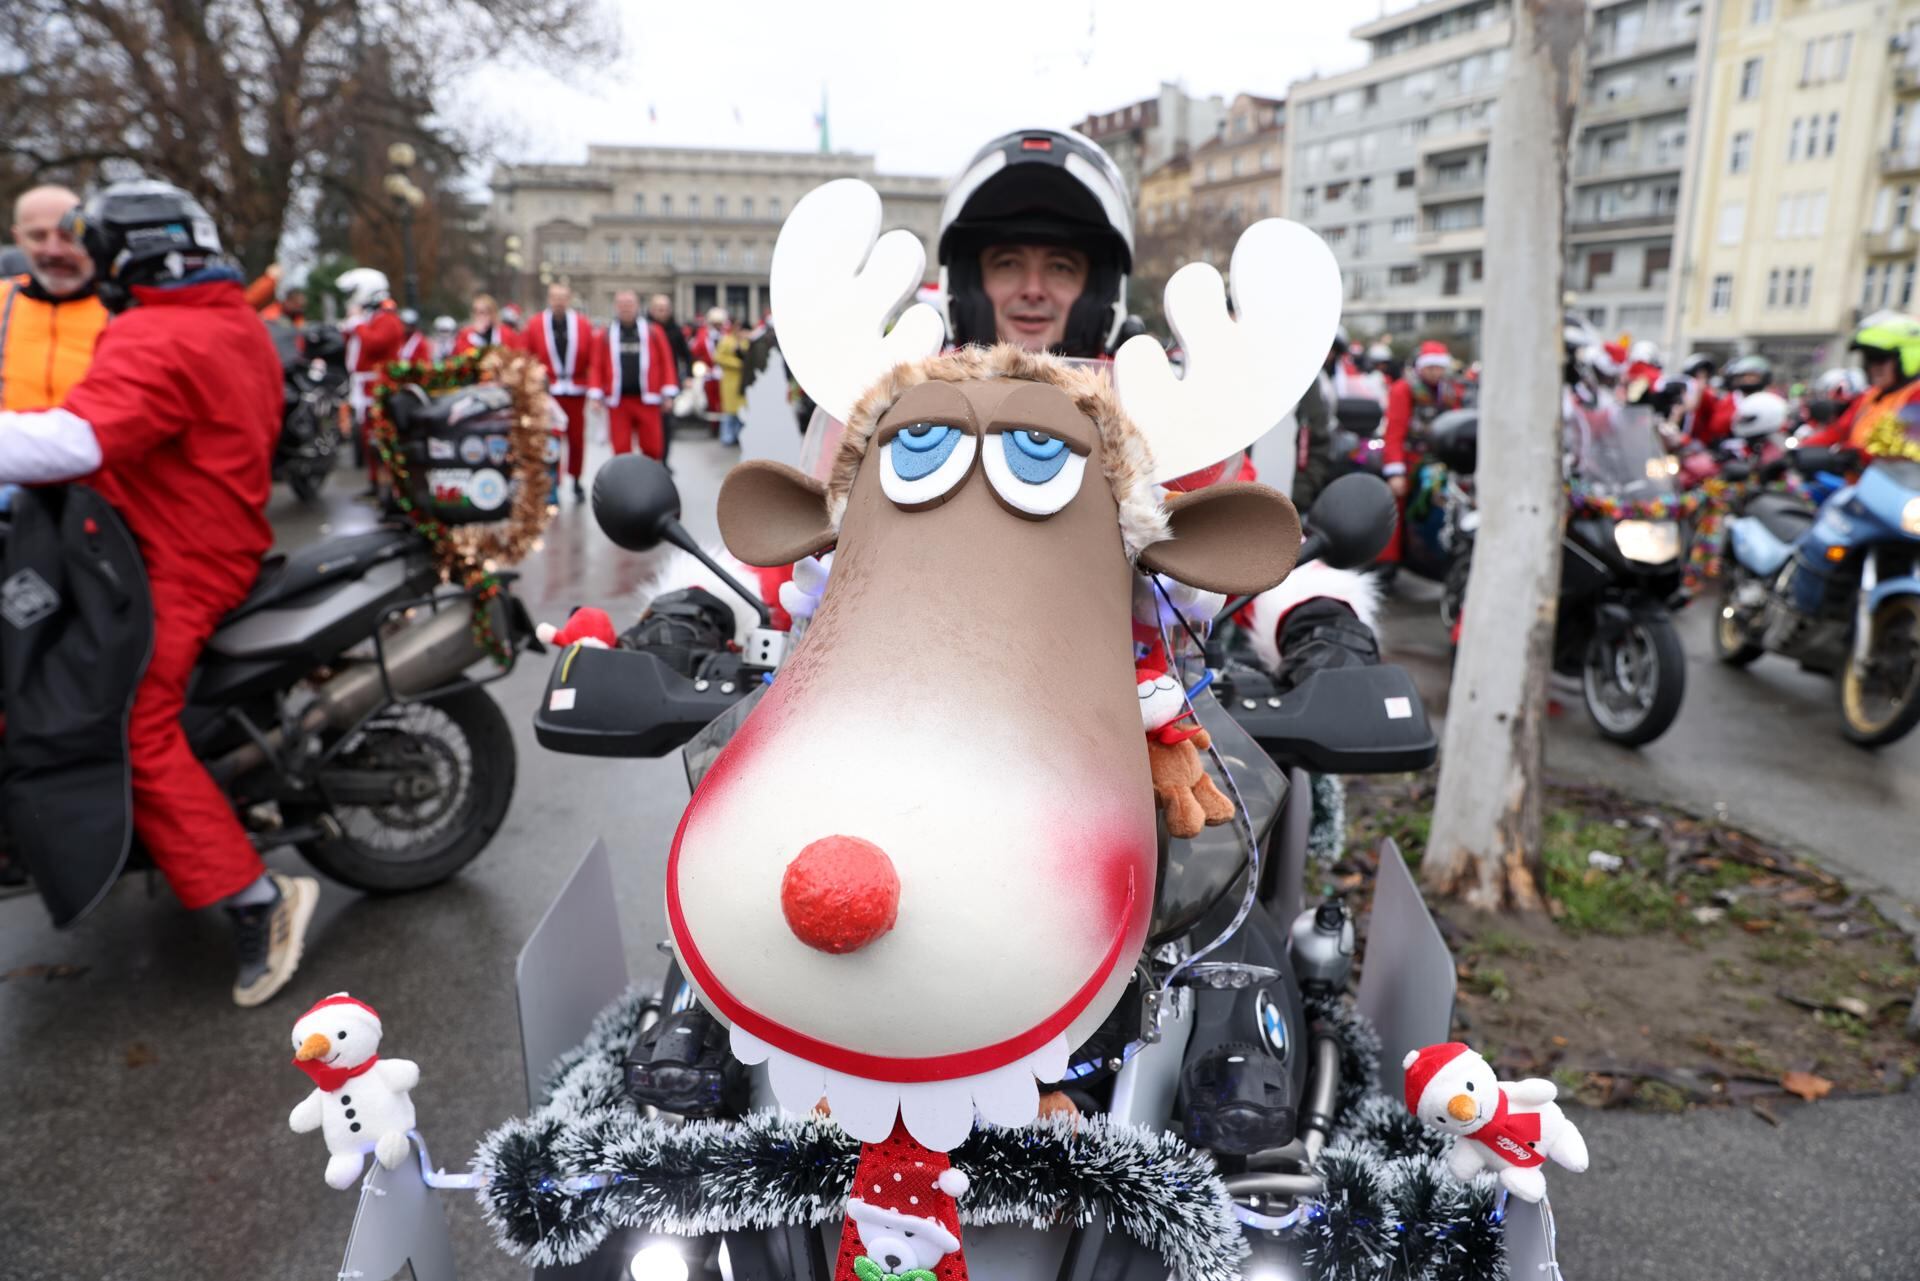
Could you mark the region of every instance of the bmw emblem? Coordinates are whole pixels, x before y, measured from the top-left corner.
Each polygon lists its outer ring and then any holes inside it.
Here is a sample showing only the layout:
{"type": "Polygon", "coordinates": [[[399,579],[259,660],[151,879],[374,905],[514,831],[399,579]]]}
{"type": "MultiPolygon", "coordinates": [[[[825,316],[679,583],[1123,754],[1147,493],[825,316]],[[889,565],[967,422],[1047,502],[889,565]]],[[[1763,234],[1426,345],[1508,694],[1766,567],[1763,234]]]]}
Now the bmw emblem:
{"type": "Polygon", "coordinates": [[[1275,1004],[1267,992],[1263,989],[1257,996],[1256,1011],[1262,1034],[1276,1056],[1284,1058],[1287,1052],[1289,1039],[1285,1011],[1275,1004]]]}

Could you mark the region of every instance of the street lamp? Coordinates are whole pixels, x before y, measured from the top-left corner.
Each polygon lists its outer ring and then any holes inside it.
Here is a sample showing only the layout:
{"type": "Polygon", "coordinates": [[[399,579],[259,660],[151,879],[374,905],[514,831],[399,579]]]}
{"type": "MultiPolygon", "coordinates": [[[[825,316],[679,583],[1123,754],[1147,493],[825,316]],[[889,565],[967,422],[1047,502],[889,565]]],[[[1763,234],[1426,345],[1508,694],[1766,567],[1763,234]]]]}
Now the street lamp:
{"type": "Polygon", "coordinates": [[[404,142],[394,142],[387,150],[387,159],[392,168],[384,177],[383,188],[392,201],[401,229],[403,260],[403,293],[405,306],[416,311],[419,305],[419,287],[412,232],[413,217],[426,201],[426,193],[411,180],[410,171],[417,159],[415,148],[404,142]]]}

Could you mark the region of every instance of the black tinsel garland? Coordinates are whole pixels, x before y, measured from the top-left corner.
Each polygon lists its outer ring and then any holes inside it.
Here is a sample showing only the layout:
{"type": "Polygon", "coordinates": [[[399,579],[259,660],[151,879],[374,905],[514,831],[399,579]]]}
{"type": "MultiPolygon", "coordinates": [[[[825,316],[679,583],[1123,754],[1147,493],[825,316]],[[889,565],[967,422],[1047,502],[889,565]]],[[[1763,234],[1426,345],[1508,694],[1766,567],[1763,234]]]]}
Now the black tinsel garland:
{"type": "MultiPolygon", "coordinates": [[[[668,1123],[640,1118],[626,1101],[620,1061],[638,1026],[645,1000],[632,991],[599,1015],[588,1040],[553,1065],[542,1108],[487,1135],[476,1158],[481,1206],[504,1251],[540,1267],[585,1259],[614,1228],[633,1226],[686,1235],[785,1224],[825,1225],[841,1218],[860,1146],[829,1119],[757,1113],[737,1121],[668,1123]],[[603,1186],[569,1191],[566,1180],[600,1175],[603,1186]]],[[[1309,1276],[1324,1281],[1504,1281],[1507,1271],[1491,1176],[1463,1186],[1444,1167],[1449,1143],[1375,1088],[1381,1045],[1370,1025],[1346,999],[1309,1003],[1312,1017],[1333,1029],[1342,1046],[1342,1082],[1335,1133],[1320,1163],[1328,1191],[1293,1232],[1309,1276]]],[[[1246,1244],[1211,1157],[1170,1135],[1089,1117],[977,1131],[952,1156],[973,1182],[960,1210],[963,1224],[1048,1227],[1101,1220],[1159,1253],[1175,1274],[1192,1281],[1236,1278],[1246,1244]]]]}

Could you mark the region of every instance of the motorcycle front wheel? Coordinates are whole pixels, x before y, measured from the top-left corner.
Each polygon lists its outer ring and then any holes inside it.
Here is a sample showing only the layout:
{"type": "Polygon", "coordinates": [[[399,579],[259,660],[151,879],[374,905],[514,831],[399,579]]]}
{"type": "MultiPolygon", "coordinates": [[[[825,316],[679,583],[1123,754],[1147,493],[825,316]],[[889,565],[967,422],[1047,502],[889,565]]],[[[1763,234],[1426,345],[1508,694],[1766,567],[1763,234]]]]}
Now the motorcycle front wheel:
{"type": "Polygon", "coordinates": [[[1864,747],[1879,747],[1899,740],[1920,723],[1920,597],[1901,595],[1886,600],[1873,615],[1867,661],[1863,665],[1850,657],[1838,681],[1844,733],[1849,740],[1864,747]]]}
{"type": "Polygon", "coordinates": [[[486,847],[504,820],[516,782],[517,758],[510,726],[495,700],[479,686],[465,686],[427,701],[402,705],[367,722],[319,773],[317,789],[327,802],[307,813],[289,812],[289,820],[339,833],[297,845],[302,855],[325,875],[369,894],[403,893],[432,886],[454,875],[486,847]]]}
{"type": "Polygon", "coordinates": [[[1589,645],[1582,673],[1583,696],[1590,715],[1603,736],[1625,746],[1640,746],[1657,738],[1671,726],[1681,707],[1685,683],[1685,654],[1671,617],[1664,612],[1637,610],[1626,625],[1610,635],[1597,635],[1589,645]]]}

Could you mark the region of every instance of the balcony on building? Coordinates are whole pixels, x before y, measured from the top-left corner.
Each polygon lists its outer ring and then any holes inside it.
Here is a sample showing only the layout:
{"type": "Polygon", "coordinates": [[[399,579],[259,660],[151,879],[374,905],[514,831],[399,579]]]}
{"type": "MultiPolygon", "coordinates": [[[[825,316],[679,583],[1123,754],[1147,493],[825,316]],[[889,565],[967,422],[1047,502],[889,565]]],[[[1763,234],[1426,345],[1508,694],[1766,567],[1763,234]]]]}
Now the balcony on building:
{"type": "Polygon", "coordinates": [[[1590,69],[1596,70],[1643,58],[1675,53],[1691,49],[1697,43],[1697,24],[1663,23],[1637,29],[1633,35],[1617,39],[1600,38],[1589,54],[1588,64],[1590,69]]]}
{"type": "Polygon", "coordinates": [[[1416,194],[1422,206],[1483,197],[1486,189],[1486,162],[1469,160],[1442,165],[1423,165],[1416,183],[1416,194]]]}
{"type": "Polygon", "coordinates": [[[1446,134],[1430,132],[1422,137],[1418,143],[1417,152],[1423,161],[1439,155],[1485,148],[1491,137],[1491,121],[1477,124],[1446,134]]]}
{"type": "Polygon", "coordinates": [[[1677,148],[1667,151],[1652,147],[1604,158],[1593,152],[1582,153],[1573,163],[1572,181],[1575,186],[1611,180],[1640,180],[1667,174],[1678,174],[1682,167],[1681,151],[1677,148]]]}
{"type": "Polygon", "coordinates": [[[1629,239],[1652,233],[1672,231],[1677,216],[1673,208],[1653,209],[1635,208],[1610,212],[1588,209],[1572,211],[1569,216],[1568,235],[1575,239],[1629,239]]]}
{"type": "Polygon", "coordinates": [[[1920,173],[1920,145],[1909,144],[1899,148],[1884,148],[1880,156],[1880,174],[1887,177],[1920,173]]]}
{"type": "Polygon", "coordinates": [[[1870,257],[1910,255],[1920,244],[1920,234],[1910,227],[1903,225],[1884,230],[1868,231],[1864,238],[1865,253],[1870,257]]]}
{"type": "Polygon", "coordinates": [[[1663,83],[1642,88],[1609,99],[1587,99],[1580,106],[1579,123],[1582,128],[1643,116],[1687,111],[1692,97],[1692,84],[1673,85],[1663,83]]]}
{"type": "Polygon", "coordinates": [[[1902,95],[1920,93],[1920,49],[1898,47],[1903,43],[1896,37],[1896,55],[1889,62],[1894,93],[1902,95]]]}
{"type": "Polygon", "coordinates": [[[1432,257],[1484,250],[1485,242],[1485,224],[1464,227],[1446,228],[1428,227],[1417,234],[1416,244],[1423,257],[1432,257]]]}

